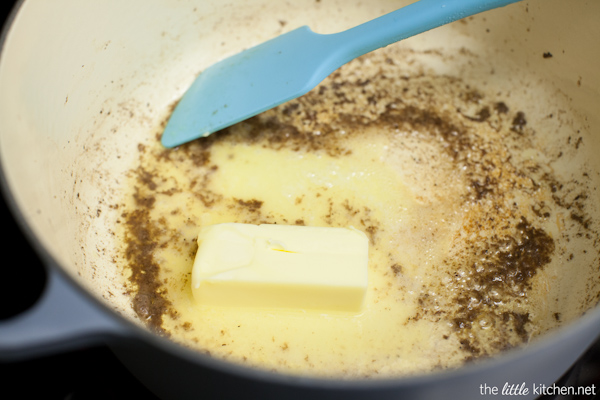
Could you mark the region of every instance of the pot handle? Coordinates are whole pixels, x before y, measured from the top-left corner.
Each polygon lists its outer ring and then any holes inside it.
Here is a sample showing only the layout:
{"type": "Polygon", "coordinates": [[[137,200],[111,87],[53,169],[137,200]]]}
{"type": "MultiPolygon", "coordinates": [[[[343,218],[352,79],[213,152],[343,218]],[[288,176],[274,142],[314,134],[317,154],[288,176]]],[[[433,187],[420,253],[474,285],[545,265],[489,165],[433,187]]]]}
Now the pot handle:
{"type": "Polygon", "coordinates": [[[15,361],[33,358],[81,348],[86,346],[102,344],[120,338],[122,339],[132,335],[131,329],[74,284],[58,269],[50,267],[46,269],[47,274],[46,285],[43,292],[38,300],[31,308],[16,316],[0,322],[0,361],[15,361]]]}

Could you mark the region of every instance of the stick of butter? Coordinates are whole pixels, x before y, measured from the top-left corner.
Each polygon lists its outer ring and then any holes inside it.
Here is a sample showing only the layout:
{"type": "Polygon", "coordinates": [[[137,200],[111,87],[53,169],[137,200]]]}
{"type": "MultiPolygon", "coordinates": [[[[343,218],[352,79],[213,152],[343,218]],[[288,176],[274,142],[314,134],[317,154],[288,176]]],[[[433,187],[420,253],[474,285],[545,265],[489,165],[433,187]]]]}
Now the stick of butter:
{"type": "Polygon", "coordinates": [[[342,228],[224,223],[203,227],[198,236],[198,248],[192,272],[192,289],[195,300],[201,304],[224,306],[237,306],[332,310],[341,311],[360,311],[367,286],[368,240],[365,234],[353,228],[342,228]]]}

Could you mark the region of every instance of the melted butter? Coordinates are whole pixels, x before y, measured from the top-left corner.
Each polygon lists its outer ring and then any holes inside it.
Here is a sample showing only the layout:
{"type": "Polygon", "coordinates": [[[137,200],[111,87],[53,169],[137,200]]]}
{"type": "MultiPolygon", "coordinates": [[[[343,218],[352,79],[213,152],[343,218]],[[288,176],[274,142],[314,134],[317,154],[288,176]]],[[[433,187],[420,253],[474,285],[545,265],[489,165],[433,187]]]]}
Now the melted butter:
{"type": "MultiPolygon", "coordinates": [[[[196,344],[214,355],[240,362],[298,373],[309,371],[322,375],[339,375],[342,370],[351,377],[400,369],[427,370],[440,363],[438,349],[448,346],[447,355],[456,344],[451,340],[428,349],[423,338],[448,334],[451,326],[425,322],[406,324],[418,306],[418,287],[411,282],[411,275],[418,280],[419,265],[435,263],[449,248],[449,242],[430,240],[425,254],[413,249],[415,236],[426,236],[432,227],[420,220],[425,215],[440,211],[438,204],[431,210],[432,204],[415,196],[404,184],[403,173],[386,161],[390,152],[381,139],[358,136],[348,143],[352,152],[341,159],[324,154],[300,153],[286,149],[276,150],[227,142],[212,147],[211,162],[219,166],[204,189],[218,194],[224,199],[249,199],[261,201],[260,214],[272,221],[293,223],[299,221],[308,226],[343,226],[348,224],[366,229],[373,228],[370,235],[369,280],[363,311],[355,315],[313,311],[280,311],[268,309],[213,307],[196,304],[187,284],[181,283],[181,276],[189,276],[193,262],[191,258],[182,259],[179,251],[168,247],[158,250],[154,256],[166,267],[162,274],[171,282],[179,282],[168,294],[178,312],[176,318],[166,317],[163,326],[168,332],[176,332],[177,339],[196,344]],[[181,329],[181,321],[189,322],[190,330],[181,329]],[[402,265],[403,275],[390,267],[402,265]]],[[[191,219],[201,226],[248,219],[247,210],[225,201],[213,205],[209,211],[196,199],[183,193],[176,195],[186,198],[185,212],[167,216],[169,226],[181,226],[186,237],[192,233],[186,226],[191,219]]],[[[178,183],[186,177],[181,169],[167,170],[164,175],[177,177],[178,183]]],[[[171,198],[169,203],[176,204],[180,201],[171,198]]],[[[451,229],[449,222],[442,229],[451,229]]],[[[167,210],[157,209],[159,215],[167,210]]],[[[255,217],[250,211],[250,220],[255,217]]]]}
{"type": "MultiPolygon", "coordinates": [[[[562,265],[576,257],[586,266],[597,251],[581,252],[600,243],[590,227],[596,224],[581,186],[581,163],[575,168],[572,181],[556,174],[547,163],[554,151],[550,145],[536,142],[538,137],[524,113],[496,98],[484,95],[459,78],[424,73],[415,53],[391,46],[346,65],[307,95],[219,133],[174,150],[163,150],[158,142],[152,147],[141,147],[140,165],[132,169],[130,187],[123,204],[124,231],[121,235],[135,312],[153,329],[195,350],[235,362],[284,373],[355,378],[404,375],[457,366],[473,358],[489,356],[524,343],[561,323],[573,293],[586,293],[586,289],[561,278],[562,265]],[[356,314],[259,308],[198,305],[193,298],[190,281],[199,227],[228,222],[317,226],[353,226],[366,233],[370,241],[367,288],[362,311],[356,314]]],[[[593,295],[580,304],[595,305],[593,295]]],[[[546,125],[547,134],[563,133],[546,125]]],[[[582,282],[598,281],[593,275],[582,282]]],[[[567,143],[565,135],[555,143],[567,143]]]]}
{"type": "Polygon", "coordinates": [[[318,198],[343,198],[361,204],[371,204],[373,218],[379,220],[390,211],[390,207],[410,207],[415,200],[399,178],[397,172],[379,161],[383,156],[382,145],[370,143],[359,152],[340,159],[321,154],[301,153],[286,149],[276,150],[243,145],[225,145],[212,152],[211,159],[219,168],[215,173],[213,180],[214,190],[228,197],[243,199],[261,199],[263,213],[280,216],[291,221],[305,218],[304,225],[317,226],[331,225],[327,220],[329,203],[318,198]],[[264,181],[269,181],[268,193],[265,193],[264,181]],[[317,207],[307,216],[306,210],[310,207],[317,207]],[[395,199],[394,203],[384,200],[389,196],[395,199]],[[356,192],[356,187],[365,188],[356,192]],[[306,199],[309,204],[301,204],[306,199]]]}

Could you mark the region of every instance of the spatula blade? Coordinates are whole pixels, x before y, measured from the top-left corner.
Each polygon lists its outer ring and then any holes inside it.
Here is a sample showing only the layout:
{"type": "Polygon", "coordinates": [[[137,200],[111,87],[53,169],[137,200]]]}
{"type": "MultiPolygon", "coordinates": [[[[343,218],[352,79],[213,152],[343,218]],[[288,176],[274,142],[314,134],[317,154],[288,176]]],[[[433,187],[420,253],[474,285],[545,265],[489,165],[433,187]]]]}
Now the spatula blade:
{"type": "Polygon", "coordinates": [[[162,144],[169,149],[192,140],[203,137],[307,93],[336,69],[353,59],[376,49],[467,16],[520,1],[516,0],[419,0],[400,9],[342,32],[334,34],[316,34],[305,26],[292,31],[226,59],[210,67],[200,74],[178,104],[170,118],[161,139],[162,144]]]}
{"type": "Polygon", "coordinates": [[[324,35],[314,33],[307,27],[301,27],[214,64],[201,73],[178,103],[165,128],[161,141],[165,147],[172,148],[197,138],[203,137],[260,113],[304,94],[314,87],[332,71],[322,71],[323,55],[326,50],[322,43],[324,35]]]}

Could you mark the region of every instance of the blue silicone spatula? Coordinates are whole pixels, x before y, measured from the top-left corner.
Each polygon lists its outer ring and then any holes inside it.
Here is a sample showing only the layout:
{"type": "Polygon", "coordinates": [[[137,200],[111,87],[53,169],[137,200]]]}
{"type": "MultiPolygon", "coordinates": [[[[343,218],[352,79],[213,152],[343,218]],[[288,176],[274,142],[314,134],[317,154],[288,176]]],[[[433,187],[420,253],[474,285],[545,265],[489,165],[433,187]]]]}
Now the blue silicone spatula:
{"type": "Polygon", "coordinates": [[[422,0],[345,31],[333,34],[319,34],[312,32],[306,25],[223,60],[209,67],[200,74],[178,103],[165,128],[161,140],[164,147],[171,148],[208,135],[300,96],[308,92],[339,67],[359,56],[390,44],[465,17],[513,3],[520,0],[422,0]]]}

